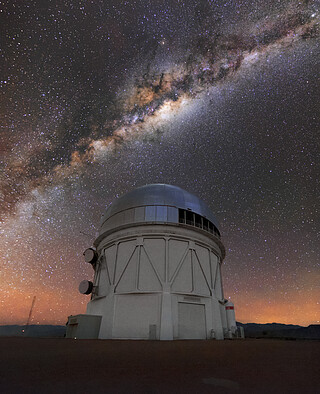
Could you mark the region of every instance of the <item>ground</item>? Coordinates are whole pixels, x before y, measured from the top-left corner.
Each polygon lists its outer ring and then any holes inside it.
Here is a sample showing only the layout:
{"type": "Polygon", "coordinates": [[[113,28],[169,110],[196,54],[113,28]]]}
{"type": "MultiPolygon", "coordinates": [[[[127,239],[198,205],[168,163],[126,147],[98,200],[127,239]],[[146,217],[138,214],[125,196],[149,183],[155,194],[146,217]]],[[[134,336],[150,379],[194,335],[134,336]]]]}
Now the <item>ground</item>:
{"type": "Polygon", "coordinates": [[[263,339],[213,341],[177,341],[167,342],[153,341],[87,340],[31,338],[0,338],[0,393],[7,393],[135,393],[282,393],[320,393],[320,341],[294,341],[263,339]]]}

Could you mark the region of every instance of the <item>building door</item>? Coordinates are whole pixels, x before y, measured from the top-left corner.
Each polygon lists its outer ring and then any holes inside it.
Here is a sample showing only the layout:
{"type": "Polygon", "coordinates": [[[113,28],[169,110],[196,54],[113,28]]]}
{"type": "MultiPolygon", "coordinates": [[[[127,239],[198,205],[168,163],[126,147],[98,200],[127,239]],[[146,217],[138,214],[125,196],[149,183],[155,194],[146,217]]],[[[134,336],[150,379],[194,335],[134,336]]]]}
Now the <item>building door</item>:
{"type": "Polygon", "coordinates": [[[178,325],[179,339],[206,339],[206,326],[205,309],[205,305],[201,304],[186,303],[178,302],[178,325]]]}

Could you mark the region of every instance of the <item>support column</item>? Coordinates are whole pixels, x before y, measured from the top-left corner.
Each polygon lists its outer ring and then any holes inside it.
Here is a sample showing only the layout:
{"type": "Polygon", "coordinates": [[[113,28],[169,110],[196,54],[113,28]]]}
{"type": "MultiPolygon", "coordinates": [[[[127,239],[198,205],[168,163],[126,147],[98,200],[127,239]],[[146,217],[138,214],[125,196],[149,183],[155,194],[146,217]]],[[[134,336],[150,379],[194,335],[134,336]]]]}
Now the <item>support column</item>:
{"type": "Polygon", "coordinates": [[[111,285],[110,292],[106,297],[101,300],[102,303],[101,308],[101,312],[102,317],[99,335],[98,339],[112,339],[113,324],[114,318],[114,304],[115,300],[114,291],[114,286],[112,286],[111,285]]]}
{"type": "Polygon", "coordinates": [[[215,333],[215,338],[219,340],[223,340],[224,338],[223,326],[221,316],[220,310],[220,306],[219,302],[215,297],[211,297],[212,308],[213,324],[213,329],[215,333]]]}
{"type": "Polygon", "coordinates": [[[160,340],[173,340],[173,332],[172,309],[172,303],[171,298],[170,285],[168,284],[164,284],[163,286],[163,290],[161,307],[161,311],[160,334],[160,340]]]}

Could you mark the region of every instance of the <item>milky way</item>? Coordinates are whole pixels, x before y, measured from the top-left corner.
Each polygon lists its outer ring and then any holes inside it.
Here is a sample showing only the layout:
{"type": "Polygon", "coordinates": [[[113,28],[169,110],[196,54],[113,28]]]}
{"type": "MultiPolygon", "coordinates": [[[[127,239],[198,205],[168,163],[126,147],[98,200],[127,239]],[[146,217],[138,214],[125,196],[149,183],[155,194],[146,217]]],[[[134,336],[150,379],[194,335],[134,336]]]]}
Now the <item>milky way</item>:
{"type": "Polygon", "coordinates": [[[229,252],[226,264],[226,285],[233,298],[241,299],[243,319],[281,319],[281,313],[287,321],[314,322],[319,319],[312,304],[319,298],[317,256],[318,250],[315,244],[317,210],[315,145],[318,114],[316,102],[319,31],[319,5],[313,1],[260,2],[206,1],[151,4],[142,0],[134,4],[101,0],[94,3],[68,1],[45,9],[35,1],[25,5],[14,3],[3,7],[5,39],[2,55],[3,69],[1,105],[2,113],[0,195],[2,287],[3,293],[1,321],[18,321],[24,317],[33,293],[41,293],[38,321],[60,321],[86,300],[76,295],[77,280],[92,273],[80,260],[82,251],[94,237],[102,210],[117,196],[139,185],[154,182],[174,183],[204,198],[221,219],[229,252]],[[298,300],[305,290],[309,296],[307,305],[286,309],[288,299],[298,300]],[[277,306],[274,298],[287,285],[282,304],[277,306]],[[260,310],[263,303],[266,312],[256,318],[252,310],[260,310]],[[64,309],[64,300],[72,288],[72,296],[64,309]],[[239,268],[243,264],[249,278],[239,268]],[[261,291],[262,281],[269,285],[261,291]],[[286,279],[285,270],[292,271],[286,279]]]}
{"type": "MultiPolygon", "coordinates": [[[[41,153],[42,147],[35,147],[25,160],[14,160],[7,166],[8,170],[2,177],[1,188],[3,195],[3,202],[2,211],[13,207],[21,198],[28,197],[28,193],[39,186],[58,181],[77,171],[85,171],[84,166],[97,160],[123,143],[139,136],[151,128],[159,115],[165,111],[177,111],[183,103],[195,97],[209,87],[222,83],[243,67],[243,63],[250,63],[256,60],[260,55],[270,51],[275,51],[285,46],[294,45],[296,41],[319,37],[319,16],[314,10],[301,7],[290,7],[281,14],[270,15],[254,26],[249,28],[249,32],[222,37],[218,35],[200,37],[193,47],[187,49],[189,56],[161,73],[154,73],[150,69],[131,86],[127,95],[117,106],[121,113],[120,119],[115,119],[111,122],[106,121],[102,129],[108,136],[95,140],[91,134],[84,138],[80,138],[78,142],[83,152],[76,150],[70,152],[67,159],[68,163],[57,166],[51,163],[41,164],[41,168],[37,168],[37,149],[41,153]]],[[[49,148],[44,148],[48,157],[48,151],[55,151],[55,144],[50,142],[49,148]]]]}

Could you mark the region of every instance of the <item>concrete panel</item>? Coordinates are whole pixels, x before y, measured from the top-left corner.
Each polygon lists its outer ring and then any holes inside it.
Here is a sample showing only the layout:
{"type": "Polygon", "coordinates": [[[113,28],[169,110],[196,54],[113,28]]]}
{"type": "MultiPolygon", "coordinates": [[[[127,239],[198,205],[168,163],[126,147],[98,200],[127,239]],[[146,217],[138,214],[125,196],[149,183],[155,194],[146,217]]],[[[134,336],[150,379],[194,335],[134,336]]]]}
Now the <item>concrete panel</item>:
{"type": "Polygon", "coordinates": [[[156,325],[156,336],[159,340],[159,325],[160,327],[159,318],[160,313],[159,306],[159,295],[140,294],[138,295],[131,294],[133,295],[121,295],[115,296],[116,301],[114,322],[113,331],[113,338],[118,338],[149,339],[150,325],[156,325]]]}
{"type": "Polygon", "coordinates": [[[211,288],[211,278],[210,259],[210,250],[207,248],[196,244],[195,249],[195,254],[199,262],[207,280],[211,288]]]}
{"type": "Polygon", "coordinates": [[[206,279],[204,272],[203,272],[199,262],[194,252],[193,253],[193,272],[194,290],[193,288],[194,293],[208,296],[211,294],[210,291],[210,285],[208,285],[207,280],[210,280],[210,276],[206,279]]]}
{"type": "Polygon", "coordinates": [[[112,285],[114,283],[115,265],[116,260],[116,256],[117,246],[114,244],[109,247],[105,249],[105,259],[108,269],[110,280],[112,285]]]}
{"type": "Polygon", "coordinates": [[[133,240],[132,241],[120,242],[118,246],[117,256],[116,260],[115,277],[115,283],[116,285],[125,268],[132,256],[136,246],[136,242],[137,241],[133,240]]]}
{"type": "Polygon", "coordinates": [[[86,314],[91,315],[102,315],[104,314],[106,310],[106,306],[105,306],[107,298],[108,299],[110,298],[108,297],[102,297],[100,298],[94,299],[90,301],[87,305],[86,314]]]}
{"type": "Polygon", "coordinates": [[[120,279],[117,285],[116,284],[115,292],[124,292],[135,291],[137,287],[136,286],[137,269],[138,255],[138,248],[136,248],[130,258],[123,272],[120,277],[120,279]]]}
{"type": "Polygon", "coordinates": [[[180,267],[176,277],[175,278],[172,284],[172,290],[178,292],[184,292],[189,293],[193,291],[193,276],[191,260],[191,250],[189,250],[188,253],[185,258],[181,267],[180,267]]]}
{"type": "Polygon", "coordinates": [[[160,340],[172,340],[173,338],[173,323],[172,310],[172,306],[171,302],[172,302],[170,291],[170,286],[166,285],[164,285],[162,298],[161,305],[161,309],[160,332],[160,340]]]}
{"type": "Polygon", "coordinates": [[[212,288],[216,288],[215,287],[216,278],[218,266],[218,258],[215,254],[211,252],[210,255],[211,272],[212,282],[212,288]]]}
{"type": "Polygon", "coordinates": [[[225,298],[223,296],[222,286],[221,277],[220,267],[218,264],[217,268],[217,272],[215,280],[215,293],[217,298],[221,300],[221,299],[225,298]]]}
{"type": "Polygon", "coordinates": [[[228,327],[227,317],[226,314],[225,305],[223,305],[219,303],[220,317],[221,315],[221,322],[224,329],[227,329],[228,327]]]}
{"type": "Polygon", "coordinates": [[[106,263],[104,263],[104,264],[101,268],[98,275],[98,281],[97,285],[98,285],[96,293],[95,291],[95,296],[97,296],[102,297],[100,296],[105,296],[109,293],[110,285],[108,270],[107,271],[106,263]]]}
{"type": "Polygon", "coordinates": [[[219,340],[225,339],[224,338],[223,327],[223,323],[221,317],[220,309],[221,305],[216,298],[212,297],[211,302],[212,300],[212,318],[213,318],[212,322],[212,326],[215,333],[215,338],[219,340]]]}
{"type": "Polygon", "coordinates": [[[164,282],[165,278],[165,254],[166,250],[165,239],[157,238],[158,239],[152,238],[145,238],[144,241],[144,248],[159,276],[164,282]]]}
{"type": "Polygon", "coordinates": [[[206,324],[205,309],[205,305],[199,304],[188,303],[184,303],[178,302],[178,333],[179,339],[206,339],[206,324]]]}
{"type": "Polygon", "coordinates": [[[102,317],[99,334],[99,339],[103,339],[112,338],[113,319],[114,313],[114,295],[113,286],[111,286],[109,296],[99,299],[92,300],[88,305],[87,310],[87,314],[94,314],[101,315],[102,317]]]}
{"type": "Polygon", "coordinates": [[[169,279],[172,280],[172,278],[187,249],[188,249],[189,244],[188,242],[174,239],[170,239],[168,242],[169,265],[169,279]]]}
{"type": "Polygon", "coordinates": [[[141,247],[140,253],[139,274],[138,285],[138,289],[142,291],[162,291],[162,286],[148,257],[143,247],[141,247]]]}

